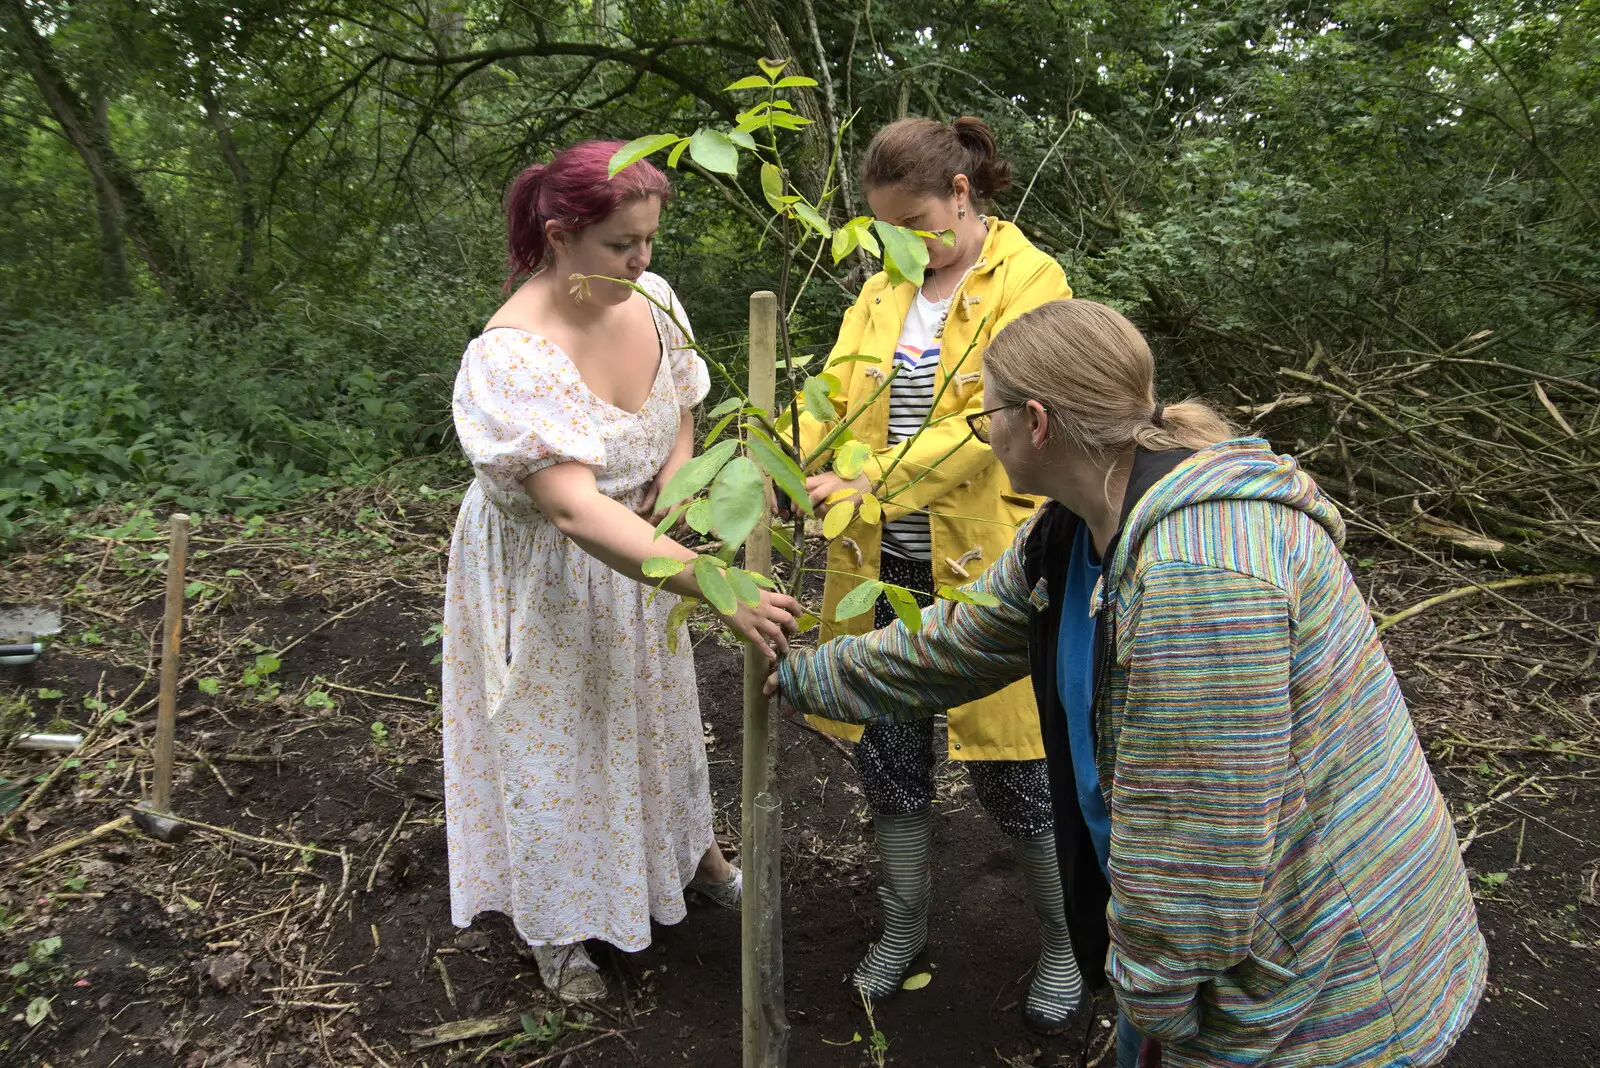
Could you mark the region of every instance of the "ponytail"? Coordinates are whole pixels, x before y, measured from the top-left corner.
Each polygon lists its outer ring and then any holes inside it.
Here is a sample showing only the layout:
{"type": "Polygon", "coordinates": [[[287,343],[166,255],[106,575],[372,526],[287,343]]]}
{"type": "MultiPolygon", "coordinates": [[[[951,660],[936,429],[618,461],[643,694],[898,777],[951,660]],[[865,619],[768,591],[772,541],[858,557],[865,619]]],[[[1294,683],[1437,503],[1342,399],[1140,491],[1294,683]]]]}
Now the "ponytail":
{"type": "Polygon", "coordinates": [[[1010,187],[1013,178],[1011,161],[1000,158],[992,131],[982,119],[964,115],[950,124],[922,118],[905,118],[889,124],[876,132],[863,156],[860,177],[863,190],[898,187],[912,194],[951,197],[956,174],[966,175],[976,199],[985,200],[1010,187]]]}

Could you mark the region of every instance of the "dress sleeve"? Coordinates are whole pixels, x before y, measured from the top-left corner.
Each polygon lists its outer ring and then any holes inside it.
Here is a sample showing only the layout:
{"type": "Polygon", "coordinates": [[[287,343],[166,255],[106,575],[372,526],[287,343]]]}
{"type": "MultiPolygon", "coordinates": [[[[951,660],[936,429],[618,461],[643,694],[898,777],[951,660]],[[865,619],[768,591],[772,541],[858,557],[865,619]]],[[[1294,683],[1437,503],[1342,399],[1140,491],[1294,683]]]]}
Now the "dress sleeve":
{"type": "Polygon", "coordinates": [[[603,439],[593,420],[593,400],[574,367],[548,340],[518,330],[502,329],[487,333],[469,345],[457,376],[453,398],[454,423],[463,451],[479,475],[504,493],[520,493],[522,479],[544,468],[561,462],[576,462],[602,469],[607,461],[603,439]]]}
{"type": "Polygon", "coordinates": [[[655,308],[656,320],[665,344],[667,357],[670,362],[678,404],[682,408],[694,408],[705,398],[710,388],[709,372],[704,361],[692,346],[693,335],[687,314],[675,292],[665,280],[656,275],[646,275],[642,282],[654,298],[671,309],[670,316],[655,308]]]}

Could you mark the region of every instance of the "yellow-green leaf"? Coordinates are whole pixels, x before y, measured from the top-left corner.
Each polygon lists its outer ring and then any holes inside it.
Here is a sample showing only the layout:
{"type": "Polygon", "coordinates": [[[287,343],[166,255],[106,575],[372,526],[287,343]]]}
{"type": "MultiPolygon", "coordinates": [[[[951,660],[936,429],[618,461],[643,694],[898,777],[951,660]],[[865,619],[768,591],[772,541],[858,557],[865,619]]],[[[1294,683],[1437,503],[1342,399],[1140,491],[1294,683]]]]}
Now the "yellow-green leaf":
{"type": "Polygon", "coordinates": [[[881,522],[882,514],[881,502],[872,494],[868,493],[863,496],[858,508],[859,518],[868,525],[877,525],[881,522]]]}
{"type": "Polygon", "coordinates": [[[937,592],[938,597],[959,602],[988,607],[997,606],[1000,602],[996,596],[983,592],[946,585],[939,588],[937,592]]]}
{"type": "Polygon", "coordinates": [[[922,622],[921,609],[910,590],[895,585],[885,584],[884,593],[899,620],[912,631],[920,630],[922,622]]]}
{"type": "Polygon", "coordinates": [[[856,506],[852,500],[835,506],[829,509],[824,518],[824,524],[823,528],[825,537],[831,540],[842,534],[854,517],[856,506]]]}
{"type": "Polygon", "coordinates": [[[670,510],[660,523],[655,527],[654,536],[659,538],[667,531],[674,527],[682,517],[689,506],[685,504],[680,504],[670,510]]]}
{"type": "Polygon", "coordinates": [[[654,134],[634,139],[623,146],[614,153],[608,165],[608,177],[612,177],[625,168],[668,145],[674,144],[682,139],[676,134],[654,134]]]}
{"type": "Polygon", "coordinates": [[[778,80],[775,84],[774,88],[801,87],[814,87],[818,85],[817,81],[809,77],[799,76],[788,76],[778,80]]]}
{"type": "Polygon", "coordinates": [[[866,443],[856,440],[836,447],[833,469],[842,479],[853,480],[859,476],[865,463],[873,454],[873,450],[866,443]]]}
{"type": "Polygon", "coordinates": [[[737,175],[738,166],[738,150],[725,134],[715,130],[702,128],[690,138],[690,153],[694,161],[709,171],[731,176],[737,175]]]}
{"type": "Polygon", "coordinates": [[[868,580],[855,587],[842,597],[835,610],[835,621],[840,622],[854,617],[872,609],[883,589],[883,583],[876,580],[868,580]]]}
{"type": "MultiPolygon", "coordinates": [[[[785,560],[794,561],[797,556],[796,550],[785,529],[779,525],[774,525],[770,528],[772,535],[773,547],[785,560]]],[[[810,512],[809,499],[801,498],[808,513],[810,512]]]]}
{"type": "Polygon", "coordinates": [[[859,243],[859,231],[849,227],[841,227],[834,230],[832,237],[832,257],[834,263],[838,263],[856,249],[859,243]]]}
{"type": "Polygon", "coordinates": [[[736,599],[730,583],[718,561],[713,557],[702,555],[695,560],[694,575],[703,596],[716,610],[724,615],[731,615],[737,610],[736,599]]]}
{"type": "Polygon", "coordinates": [[[913,975],[906,978],[902,984],[902,989],[907,990],[918,990],[927,986],[931,981],[932,975],[927,972],[922,972],[913,975]]]}
{"type": "Polygon", "coordinates": [[[686,565],[680,560],[670,557],[659,556],[645,559],[641,566],[642,573],[649,578],[669,578],[682,572],[686,565]]]}
{"type": "Polygon", "coordinates": [[[783,181],[781,171],[776,165],[769,162],[763,162],[760,171],[760,181],[765,198],[774,211],[781,213],[786,210],[782,200],[783,194],[783,181]]]}
{"type": "Polygon", "coordinates": [[[833,229],[813,206],[802,198],[793,205],[793,209],[796,216],[819,235],[824,238],[830,237],[833,233],[833,229]]]}
{"type": "Polygon", "coordinates": [[[772,87],[772,82],[767,78],[756,75],[751,75],[739,79],[725,87],[723,91],[728,92],[750,89],[767,89],[772,87]]]}
{"type": "Polygon", "coordinates": [[[676,168],[678,165],[684,153],[690,146],[690,141],[687,139],[678,141],[669,154],[666,161],[669,168],[676,168]]]}
{"type": "Polygon", "coordinates": [[[817,615],[808,612],[801,615],[796,621],[797,633],[805,633],[819,625],[821,621],[817,615]]]}
{"type": "Polygon", "coordinates": [[[758,67],[769,79],[776,80],[789,63],[789,59],[772,59],[760,58],[757,62],[758,67]]]}
{"type": "Polygon", "coordinates": [[[669,652],[677,653],[680,633],[701,602],[697,599],[691,598],[682,598],[669,612],[667,623],[669,652]]]}

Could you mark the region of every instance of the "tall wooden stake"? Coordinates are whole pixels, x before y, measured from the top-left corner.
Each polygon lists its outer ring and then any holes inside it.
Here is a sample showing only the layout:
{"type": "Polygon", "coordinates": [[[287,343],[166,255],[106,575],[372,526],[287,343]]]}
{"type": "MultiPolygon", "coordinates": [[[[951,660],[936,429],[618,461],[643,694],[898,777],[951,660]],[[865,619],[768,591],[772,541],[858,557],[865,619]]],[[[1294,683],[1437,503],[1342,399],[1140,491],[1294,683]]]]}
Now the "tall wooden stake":
{"type": "MultiPolygon", "coordinates": [[[[781,804],[771,785],[776,752],[770,705],[762,691],[769,668],[764,653],[746,646],[744,668],[743,784],[741,812],[741,861],[744,873],[744,894],[741,909],[743,1049],[743,1068],[783,1068],[786,1062],[788,1029],[783,998],[780,879],[781,804]]],[[[752,405],[772,412],[775,402],[778,298],[770,291],[758,291],[750,295],[749,364],[748,396],[752,405]]],[[[745,569],[771,576],[771,515],[766,515],[745,543],[745,569]]]]}
{"type": "Polygon", "coordinates": [[[171,522],[163,635],[163,649],[159,680],[157,725],[154,744],[154,779],[150,807],[162,814],[170,814],[174,756],[175,714],[185,580],[185,563],[190,516],[175,512],[170,518],[171,522]]]}

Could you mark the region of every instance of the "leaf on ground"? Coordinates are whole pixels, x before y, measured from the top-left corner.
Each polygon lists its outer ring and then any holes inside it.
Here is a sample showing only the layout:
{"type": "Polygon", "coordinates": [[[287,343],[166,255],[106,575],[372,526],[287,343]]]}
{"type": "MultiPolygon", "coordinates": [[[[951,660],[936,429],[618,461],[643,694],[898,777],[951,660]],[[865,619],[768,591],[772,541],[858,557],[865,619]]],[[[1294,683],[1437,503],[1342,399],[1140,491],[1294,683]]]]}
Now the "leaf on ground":
{"type": "Polygon", "coordinates": [[[926,972],[921,972],[908,977],[902,984],[902,989],[907,990],[918,990],[924,988],[931,982],[932,977],[930,973],[926,972]]]}

